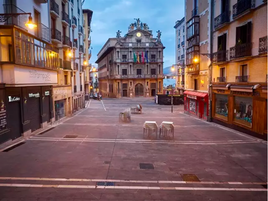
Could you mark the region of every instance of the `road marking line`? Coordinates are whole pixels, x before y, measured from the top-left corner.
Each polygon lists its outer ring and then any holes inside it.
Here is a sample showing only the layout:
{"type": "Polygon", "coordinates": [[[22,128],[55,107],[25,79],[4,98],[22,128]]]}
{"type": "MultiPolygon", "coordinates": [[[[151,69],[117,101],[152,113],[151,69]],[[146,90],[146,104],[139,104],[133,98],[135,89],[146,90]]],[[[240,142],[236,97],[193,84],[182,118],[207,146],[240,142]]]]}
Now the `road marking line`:
{"type": "Polygon", "coordinates": [[[268,182],[245,182],[231,181],[233,182],[227,181],[193,181],[189,182],[185,181],[175,181],[155,180],[128,180],[108,179],[90,179],[82,178],[84,179],[76,178],[56,178],[28,177],[0,177],[0,180],[10,180],[39,181],[51,181],[80,182],[106,182],[125,183],[141,183],[160,184],[220,184],[239,185],[264,185],[268,184],[268,182]]]}
{"type": "Polygon", "coordinates": [[[237,191],[262,191],[266,193],[267,189],[261,188],[219,188],[191,187],[154,187],[148,186],[150,187],[144,186],[108,186],[88,185],[52,185],[32,184],[20,184],[16,183],[14,184],[4,183],[0,183],[0,187],[10,187],[31,188],[65,188],[84,189],[84,188],[91,189],[114,189],[135,190],[167,190],[188,191],[237,191]]]}
{"type": "Polygon", "coordinates": [[[104,110],[106,111],[106,109],[102,100],[100,100],[102,104],[104,110]]]}
{"type": "Polygon", "coordinates": [[[39,137],[33,137],[27,140],[32,141],[48,141],[67,142],[82,142],[80,141],[91,143],[121,143],[140,144],[159,144],[188,145],[218,145],[223,144],[221,145],[238,144],[250,144],[254,143],[255,144],[260,142],[254,141],[241,141],[237,140],[225,141],[179,141],[174,141],[156,140],[158,141],[150,140],[128,139],[110,139],[82,138],[73,138],[75,139],[69,138],[59,138],[39,137]]]}

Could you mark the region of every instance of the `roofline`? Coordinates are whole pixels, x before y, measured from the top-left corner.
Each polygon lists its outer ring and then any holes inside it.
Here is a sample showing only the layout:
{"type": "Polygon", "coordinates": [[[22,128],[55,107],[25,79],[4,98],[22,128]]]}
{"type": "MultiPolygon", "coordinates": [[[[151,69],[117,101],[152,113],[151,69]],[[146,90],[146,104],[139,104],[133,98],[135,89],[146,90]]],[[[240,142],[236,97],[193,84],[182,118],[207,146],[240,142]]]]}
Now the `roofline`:
{"type": "Polygon", "coordinates": [[[177,20],[175,24],[174,28],[177,28],[179,26],[184,22],[185,22],[185,18],[184,16],[181,20],[177,20]]]}
{"type": "Polygon", "coordinates": [[[108,39],[101,49],[98,53],[97,55],[98,57],[100,53],[106,46],[111,39],[117,39],[115,38],[108,38],[108,39]]]}
{"type": "Polygon", "coordinates": [[[89,9],[83,9],[83,11],[82,9],[83,13],[87,14],[88,22],[88,26],[90,27],[91,22],[93,14],[93,11],[89,9]]]}

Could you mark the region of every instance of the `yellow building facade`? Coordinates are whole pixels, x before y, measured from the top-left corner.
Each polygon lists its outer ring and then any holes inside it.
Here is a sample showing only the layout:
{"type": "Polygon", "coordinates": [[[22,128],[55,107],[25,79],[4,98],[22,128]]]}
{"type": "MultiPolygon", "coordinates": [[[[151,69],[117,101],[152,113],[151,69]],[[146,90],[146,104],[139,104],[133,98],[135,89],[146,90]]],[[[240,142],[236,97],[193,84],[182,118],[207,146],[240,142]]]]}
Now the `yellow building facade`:
{"type": "Polygon", "coordinates": [[[213,50],[212,87],[212,113],[213,121],[253,134],[263,138],[267,138],[267,46],[267,3],[262,1],[241,0],[237,2],[233,0],[227,1],[223,4],[221,0],[216,0],[214,8],[215,17],[214,19],[213,50]]]}

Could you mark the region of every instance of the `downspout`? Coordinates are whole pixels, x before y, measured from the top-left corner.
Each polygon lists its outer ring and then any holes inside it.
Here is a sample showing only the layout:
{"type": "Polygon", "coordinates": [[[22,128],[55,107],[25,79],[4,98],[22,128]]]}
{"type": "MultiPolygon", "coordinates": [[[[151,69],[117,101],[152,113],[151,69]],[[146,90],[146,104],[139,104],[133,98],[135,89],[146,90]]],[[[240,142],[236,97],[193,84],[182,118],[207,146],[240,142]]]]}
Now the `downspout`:
{"type": "Polygon", "coordinates": [[[209,74],[209,119],[208,119],[211,123],[212,121],[212,81],[213,65],[212,61],[213,59],[213,25],[214,9],[214,0],[213,0],[209,2],[211,2],[210,9],[210,57],[209,74]]]}

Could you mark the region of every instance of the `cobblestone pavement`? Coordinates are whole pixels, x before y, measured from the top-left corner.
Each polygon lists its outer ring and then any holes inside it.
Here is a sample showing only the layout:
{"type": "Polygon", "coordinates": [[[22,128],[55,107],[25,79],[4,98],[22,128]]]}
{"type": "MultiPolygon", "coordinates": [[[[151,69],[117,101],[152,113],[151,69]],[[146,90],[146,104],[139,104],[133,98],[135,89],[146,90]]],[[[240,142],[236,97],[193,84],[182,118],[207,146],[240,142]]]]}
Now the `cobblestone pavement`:
{"type": "Polygon", "coordinates": [[[175,106],[174,113],[170,113],[170,106],[155,105],[152,98],[124,98],[122,99],[106,99],[102,101],[92,100],[87,103],[85,108],[71,118],[67,118],[51,130],[39,135],[32,137],[16,148],[0,153],[0,200],[21,200],[25,201],[38,200],[125,200],[166,200],[170,201],[177,200],[209,200],[213,201],[220,200],[266,200],[267,194],[267,143],[261,140],[233,130],[188,116],[183,113],[183,106],[175,106]],[[163,121],[173,121],[175,126],[175,140],[151,140],[143,139],[143,121],[155,121],[159,124],[163,121]],[[143,105],[143,114],[132,114],[130,123],[119,123],[119,112],[138,103],[143,105]]]}

